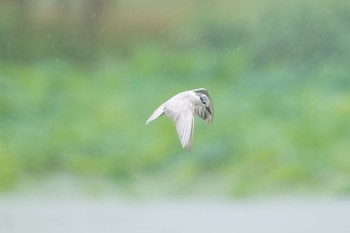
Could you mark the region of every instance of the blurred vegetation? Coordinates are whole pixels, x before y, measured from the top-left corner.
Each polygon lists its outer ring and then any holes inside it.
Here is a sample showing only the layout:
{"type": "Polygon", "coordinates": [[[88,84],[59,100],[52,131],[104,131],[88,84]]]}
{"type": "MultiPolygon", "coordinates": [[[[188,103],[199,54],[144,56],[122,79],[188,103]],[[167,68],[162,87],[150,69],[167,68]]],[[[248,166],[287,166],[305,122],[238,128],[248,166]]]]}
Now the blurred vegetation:
{"type": "Polygon", "coordinates": [[[175,193],[184,193],[196,190],[207,192],[214,188],[236,196],[252,194],[295,192],[316,192],[346,194],[350,193],[350,80],[349,76],[350,44],[350,3],[346,1],[276,1],[272,0],[258,1],[198,1],[194,0],[164,1],[118,1],[8,0],[0,3],[0,190],[7,190],[26,180],[62,172],[87,178],[98,177],[109,179],[119,185],[137,184],[144,179],[151,179],[161,184],[157,187],[175,193]],[[204,122],[197,120],[193,151],[189,154],[181,149],[173,124],[169,119],[163,118],[147,126],[144,121],[160,103],[179,91],[206,86],[211,94],[215,105],[215,123],[207,127],[204,122]]]}

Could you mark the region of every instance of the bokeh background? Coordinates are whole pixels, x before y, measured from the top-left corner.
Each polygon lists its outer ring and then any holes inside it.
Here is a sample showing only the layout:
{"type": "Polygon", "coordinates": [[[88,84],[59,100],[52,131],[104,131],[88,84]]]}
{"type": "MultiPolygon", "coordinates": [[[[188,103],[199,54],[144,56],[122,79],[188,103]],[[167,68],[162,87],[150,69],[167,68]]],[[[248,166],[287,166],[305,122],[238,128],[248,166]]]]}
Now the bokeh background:
{"type": "Polygon", "coordinates": [[[77,188],[96,195],[109,191],[139,196],[156,195],[184,196],[193,195],[238,197],[293,194],[310,195],[348,195],[350,191],[350,26],[350,2],[343,0],[307,0],[303,1],[251,0],[204,0],[150,1],[132,0],[0,0],[0,192],[5,193],[27,192],[36,187],[64,191],[77,188]],[[164,117],[145,127],[145,121],[157,106],[176,93],[204,86],[209,90],[215,105],[215,122],[209,126],[196,118],[193,150],[190,154],[180,147],[173,123],[164,117]]]}

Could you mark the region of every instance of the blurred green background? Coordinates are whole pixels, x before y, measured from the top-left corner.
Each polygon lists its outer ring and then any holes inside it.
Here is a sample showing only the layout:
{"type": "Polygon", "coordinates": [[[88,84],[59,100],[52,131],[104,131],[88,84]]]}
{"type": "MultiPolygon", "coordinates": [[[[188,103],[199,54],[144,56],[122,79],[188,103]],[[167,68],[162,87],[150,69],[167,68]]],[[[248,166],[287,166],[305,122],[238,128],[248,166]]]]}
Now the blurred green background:
{"type": "Polygon", "coordinates": [[[23,185],[47,181],[60,174],[85,180],[106,181],[121,190],[143,193],[156,192],[173,195],[202,194],[238,196],[295,193],[343,195],[350,194],[350,9],[350,2],[345,0],[308,0],[304,1],[248,0],[207,0],[147,1],[137,0],[0,0],[0,192],[12,191],[23,185]],[[164,117],[145,127],[145,121],[157,106],[176,93],[203,86],[209,90],[215,105],[214,124],[208,126],[197,118],[192,154],[181,149],[172,121],[164,117]]]}

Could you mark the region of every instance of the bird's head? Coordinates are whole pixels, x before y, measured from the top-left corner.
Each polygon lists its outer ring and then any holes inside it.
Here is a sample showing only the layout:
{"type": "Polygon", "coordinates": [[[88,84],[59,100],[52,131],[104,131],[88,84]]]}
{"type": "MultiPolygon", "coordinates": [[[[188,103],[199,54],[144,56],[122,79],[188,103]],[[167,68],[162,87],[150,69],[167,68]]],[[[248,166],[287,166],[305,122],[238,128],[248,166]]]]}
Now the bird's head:
{"type": "Polygon", "coordinates": [[[203,88],[199,88],[194,90],[193,90],[200,99],[201,102],[206,109],[209,113],[211,117],[209,118],[208,118],[211,123],[214,114],[214,110],[212,101],[208,92],[207,89],[203,88]]]}
{"type": "Polygon", "coordinates": [[[200,100],[202,105],[206,108],[210,115],[213,115],[213,107],[209,96],[201,93],[196,93],[200,100]]]}

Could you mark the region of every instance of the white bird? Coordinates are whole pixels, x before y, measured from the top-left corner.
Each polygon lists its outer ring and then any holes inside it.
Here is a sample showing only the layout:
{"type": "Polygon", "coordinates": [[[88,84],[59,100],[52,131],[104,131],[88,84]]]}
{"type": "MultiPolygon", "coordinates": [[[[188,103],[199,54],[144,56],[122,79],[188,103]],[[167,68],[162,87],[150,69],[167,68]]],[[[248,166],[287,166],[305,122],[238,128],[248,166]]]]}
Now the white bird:
{"type": "Polygon", "coordinates": [[[201,88],[182,92],[174,96],[159,106],[153,113],[146,122],[146,126],[150,122],[165,114],[175,122],[177,132],[178,136],[183,148],[185,148],[191,152],[193,138],[194,126],[194,114],[198,115],[202,119],[207,121],[208,124],[212,123],[213,119],[214,111],[213,104],[208,92],[205,88],[201,88]]]}

